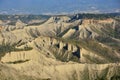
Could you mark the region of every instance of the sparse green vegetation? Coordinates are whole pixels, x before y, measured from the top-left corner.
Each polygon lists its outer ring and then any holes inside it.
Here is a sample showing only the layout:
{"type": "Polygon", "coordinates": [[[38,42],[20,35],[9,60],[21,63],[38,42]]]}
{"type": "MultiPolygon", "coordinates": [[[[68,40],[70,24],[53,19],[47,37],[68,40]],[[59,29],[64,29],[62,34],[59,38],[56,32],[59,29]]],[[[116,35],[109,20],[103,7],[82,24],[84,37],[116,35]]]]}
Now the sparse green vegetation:
{"type": "Polygon", "coordinates": [[[95,14],[85,13],[87,14],[84,13],[82,14],[77,14],[77,18],[76,16],[72,16],[73,19],[99,19],[103,20],[101,19],[114,18],[119,17],[120,14],[118,13],[114,13],[102,14],[95,14]]]}
{"type": "Polygon", "coordinates": [[[99,58],[94,57],[87,55],[82,55],[92,63],[100,64],[105,63],[107,63],[107,61],[103,60],[99,60],[99,58]]]}
{"type": "Polygon", "coordinates": [[[8,45],[1,45],[0,48],[0,53],[3,53],[15,51],[26,51],[34,49],[31,47],[26,47],[22,49],[16,48],[14,47],[16,46],[11,46],[7,44],[8,45]]]}

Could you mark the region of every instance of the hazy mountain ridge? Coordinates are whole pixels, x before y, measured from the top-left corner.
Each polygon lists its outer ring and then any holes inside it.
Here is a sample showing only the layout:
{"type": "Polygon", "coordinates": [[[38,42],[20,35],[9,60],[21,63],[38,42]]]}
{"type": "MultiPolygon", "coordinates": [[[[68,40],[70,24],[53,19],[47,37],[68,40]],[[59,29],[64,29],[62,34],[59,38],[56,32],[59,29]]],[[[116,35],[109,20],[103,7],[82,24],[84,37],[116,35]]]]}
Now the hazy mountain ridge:
{"type": "Polygon", "coordinates": [[[120,4],[119,6],[120,1],[118,0],[114,0],[116,1],[112,0],[107,1],[105,0],[84,0],[86,1],[80,0],[65,0],[67,1],[60,0],[58,1],[54,0],[50,0],[49,2],[45,0],[44,1],[42,0],[22,0],[18,1],[14,0],[9,1],[7,0],[1,0],[0,3],[0,13],[3,14],[59,14],[72,13],[70,14],[75,13],[103,13],[116,12],[120,12],[120,4]],[[104,5],[105,4],[107,5],[104,5]]]}

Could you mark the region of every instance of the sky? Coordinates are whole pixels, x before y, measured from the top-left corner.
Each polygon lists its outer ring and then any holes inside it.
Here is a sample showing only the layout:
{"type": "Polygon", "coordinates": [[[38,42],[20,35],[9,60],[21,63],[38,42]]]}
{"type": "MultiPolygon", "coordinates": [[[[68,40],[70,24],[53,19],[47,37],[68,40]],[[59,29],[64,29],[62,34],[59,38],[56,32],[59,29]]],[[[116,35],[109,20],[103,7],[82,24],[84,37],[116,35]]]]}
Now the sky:
{"type": "Polygon", "coordinates": [[[120,0],[0,0],[0,14],[62,14],[79,13],[110,13],[119,12],[120,14],[120,0]]]}

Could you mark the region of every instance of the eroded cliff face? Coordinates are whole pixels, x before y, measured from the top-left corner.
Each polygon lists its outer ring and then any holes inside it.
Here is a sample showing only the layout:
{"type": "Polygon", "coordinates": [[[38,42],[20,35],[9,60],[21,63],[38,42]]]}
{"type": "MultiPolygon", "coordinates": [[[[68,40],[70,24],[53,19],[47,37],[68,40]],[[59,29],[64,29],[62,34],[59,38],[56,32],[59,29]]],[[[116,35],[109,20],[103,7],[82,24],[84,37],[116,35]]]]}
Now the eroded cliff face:
{"type": "Polygon", "coordinates": [[[109,19],[98,20],[92,19],[84,19],[82,22],[82,24],[86,25],[91,24],[111,24],[115,22],[115,20],[111,18],[107,18],[109,19]]]}
{"type": "Polygon", "coordinates": [[[27,43],[24,45],[22,45],[15,48],[18,49],[24,49],[26,47],[31,47],[34,49],[27,51],[16,51],[10,52],[4,55],[1,59],[2,62],[9,62],[7,63],[12,62],[18,61],[35,60],[39,60],[40,54],[42,54],[49,58],[57,59],[62,61],[66,61],[64,62],[71,60],[72,60],[75,58],[71,59],[74,55],[75,56],[77,60],[76,62],[79,62],[80,54],[80,50],[81,48],[75,45],[68,43],[66,43],[60,40],[54,39],[56,38],[48,37],[42,37],[42,36],[37,38],[31,42],[27,43]]]}
{"type": "Polygon", "coordinates": [[[26,43],[25,44],[20,46],[16,46],[16,49],[21,50],[21,51],[13,51],[6,53],[2,58],[1,56],[1,61],[4,62],[9,63],[14,62],[12,63],[19,61],[24,61],[22,62],[26,61],[33,60],[39,61],[39,58],[41,55],[42,54],[48,58],[56,59],[61,61],[63,62],[67,62],[72,61],[80,63],[94,63],[94,61],[88,59],[90,58],[94,60],[95,59],[101,62],[101,63],[104,62],[108,62],[105,58],[99,55],[94,52],[88,50],[84,48],[74,44],[68,42],[62,41],[62,40],[50,37],[45,37],[41,36],[30,42],[26,43]],[[33,49],[26,51],[24,49],[28,47],[32,47],[33,49]],[[22,49],[24,50],[22,51],[21,49],[22,49]]]}
{"type": "MultiPolygon", "coordinates": [[[[102,80],[110,80],[119,79],[120,75],[120,66],[119,62],[117,63],[109,63],[111,62],[120,61],[120,56],[119,52],[112,47],[109,46],[103,43],[96,41],[96,38],[104,34],[108,36],[110,32],[116,28],[116,23],[117,22],[112,19],[102,20],[76,20],[72,21],[69,17],[64,16],[60,17],[52,17],[42,24],[37,26],[27,26],[21,22],[19,20],[16,24],[16,26],[8,26],[1,29],[0,34],[0,70],[0,76],[2,80],[10,80],[8,79],[17,80],[69,80],[97,80],[95,79],[102,80]],[[93,41],[90,42],[85,40],[90,39],[95,40],[95,42],[93,41]],[[8,73],[5,71],[9,71],[8,73]],[[100,64],[95,64],[98,63],[100,64]]],[[[115,39],[115,36],[114,38],[110,35],[112,39],[119,43],[119,39],[115,39]]]]}
{"type": "MultiPolygon", "coordinates": [[[[26,47],[24,46],[33,47],[33,49],[32,50],[24,51],[15,51],[8,53],[7,53],[1,58],[1,62],[5,64],[2,65],[7,65],[9,70],[10,69],[12,68],[16,70],[21,74],[26,75],[25,77],[29,78],[29,76],[33,76],[34,77],[32,80],[40,79],[60,80],[92,80],[99,79],[110,80],[114,78],[118,78],[120,73],[119,74],[120,65],[115,63],[107,64],[95,64],[89,60],[89,58],[85,57],[85,55],[89,55],[90,58],[93,58],[97,60],[98,59],[102,61],[105,61],[106,59],[98,55],[83,48],[81,48],[72,44],[63,42],[63,41],[54,38],[46,37],[40,36],[42,37],[37,38],[33,41],[26,44],[27,45],[22,45],[15,48],[20,49],[26,47]],[[88,63],[93,63],[91,64],[86,64],[88,63]]],[[[14,76],[12,76],[13,78],[16,77],[16,76],[13,71],[14,76]]],[[[16,79],[20,80],[22,78],[17,77],[16,79]]]]}
{"type": "MultiPolygon", "coordinates": [[[[10,72],[6,73],[5,72],[6,67],[4,67],[5,69],[2,68],[2,71],[0,71],[3,75],[3,76],[1,76],[2,78],[4,75],[5,74],[5,76],[10,77],[14,80],[22,80],[20,79],[25,80],[23,79],[27,80],[30,79],[30,75],[31,77],[32,75],[31,80],[35,80],[39,79],[44,80],[49,80],[47,79],[52,80],[94,80],[96,79],[103,80],[101,79],[106,80],[112,80],[117,79],[119,80],[119,76],[120,72],[119,73],[120,65],[118,64],[99,64],[101,65],[95,64],[85,64],[69,63],[65,64],[67,63],[65,63],[54,65],[51,63],[52,64],[47,64],[47,66],[44,62],[43,64],[33,61],[31,61],[27,62],[18,64],[8,64],[10,65],[3,64],[1,65],[7,66],[7,69],[11,71],[13,75],[12,76],[6,75],[7,74],[10,72]],[[16,73],[16,69],[17,71],[17,76],[16,73]],[[19,73],[21,74],[18,74],[19,73]]],[[[4,80],[7,78],[3,78],[3,80],[4,80]]],[[[7,80],[9,80],[8,78],[7,80]]]]}
{"type": "Polygon", "coordinates": [[[94,39],[101,36],[108,37],[113,37],[118,38],[119,34],[119,30],[118,25],[119,27],[119,21],[117,21],[114,19],[113,19],[110,18],[101,20],[97,19],[99,20],[91,19],[84,19],[82,20],[81,18],[81,21],[79,25],[78,26],[74,26],[74,27],[69,29],[69,30],[66,31],[66,33],[64,33],[62,37],[65,38],[70,38],[85,39],[94,39]]]}

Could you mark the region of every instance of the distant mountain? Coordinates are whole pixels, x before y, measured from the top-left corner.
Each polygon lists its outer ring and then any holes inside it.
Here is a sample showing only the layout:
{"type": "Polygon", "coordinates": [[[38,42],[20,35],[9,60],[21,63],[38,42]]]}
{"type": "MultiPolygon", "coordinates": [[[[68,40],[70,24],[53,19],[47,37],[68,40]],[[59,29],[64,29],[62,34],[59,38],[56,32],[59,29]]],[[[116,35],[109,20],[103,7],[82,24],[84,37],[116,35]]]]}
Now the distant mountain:
{"type": "Polygon", "coordinates": [[[102,12],[106,13],[115,12],[120,12],[120,1],[118,0],[48,0],[50,1],[46,0],[0,0],[0,13],[15,14],[57,14],[74,13],[80,13],[78,12],[85,13],[104,13],[102,12]]]}

